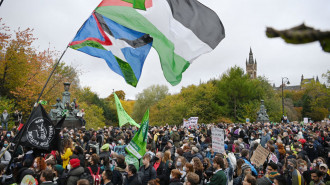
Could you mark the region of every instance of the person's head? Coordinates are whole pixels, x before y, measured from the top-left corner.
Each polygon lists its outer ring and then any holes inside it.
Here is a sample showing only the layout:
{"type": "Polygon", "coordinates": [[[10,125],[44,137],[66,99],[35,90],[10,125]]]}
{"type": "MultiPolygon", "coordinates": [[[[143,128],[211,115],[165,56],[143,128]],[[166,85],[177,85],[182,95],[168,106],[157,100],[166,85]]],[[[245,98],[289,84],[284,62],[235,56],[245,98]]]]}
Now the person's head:
{"type": "Polygon", "coordinates": [[[111,181],[113,175],[111,170],[109,169],[107,169],[103,171],[102,175],[102,179],[107,182],[111,181]]]}
{"type": "Polygon", "coordinates": [[[246,164],[243,164],[241,168],[242,168],[242,173],[246,175],[249,174],[251,174],[251,169],[250,165],[245,163],[246,164]]]}
{"type": "Polygon", "coordinates": [[[203,164],[204,170],[205,170],[211,166],[211,162],[209,158],[204,158],[203,160],[203,164]]]}
{"type": "Polygon", "coordinates": [[[202,171],[203,169],[203,165],[199,158],[198,157],[194,157],[192,160],[192,164],[193,164],[195,170],[199,170],[202,171]]]}
{"type": "Polygon", "coordinates": [[[192,154],[195,154],[199,152],[197,151],[199,151],[197,147],[192,147],[192,154]]]}
{"type": "Polygon", "coordinates": [[[143,165],[148,166],[150,163],[151,158],[149,154],[145,154],[143,157],[143,165]]]}
{"type": "Polygon", "coordinates": [[[155,160],[158,162],[160,162],[161,161],[163,157],[163,153],[162,152],[158,152],[157,151],[155,160]]]}
{"type": "Polygon", "coordinates": [[[302,172],[307,171],[307,162],[306,161],[302,159],[298,159],[297,162],[298,169],[300,173],[304,173],[302,172]]]}
{"type": "Polygon", "coordinates": [[[192,164],[188,163],[187,162],[185,166],[186,168],[185,167],[186,173],[193,172],[194,172],[194,169],[192,164]]]}
{"type": "Polygon", "coordinates": [[[160,179],[158,178],[154,179],[151,180],[147,182],[149,183],[146,185],[160,185],[160,179]]]}
{"type": "Polygon", "coordinates": [[[92,165],[97,165],[99,162],[99,156],[96,154],[92,154],[89,159],[88,162],[92,165]]]}
{"type": "Polygon", "coordinates": [[[275,163],[271,161],[272,162],[268,163],[266,170],[266,172],[268,175],[272,173],[277,172],[278,168],[278,165],[275,163]]]}
{"type": "Polygon", "coordinates": [[[77,185],[90,185],[89,181],[86,179],[81,179],[77,181],[77,185]]]}
{"type": "Polygon", "coordinates": [[[287,169],[290,171],[295,171],[293,170],[297,168],[297,161],[294,159],[289,159],[287,163],[287,169]]]}
{"type": "Polygon", "coordinates": [[[241,152],[241,157],[245,157],[243,158],[249,159],[249,150],[247,149],[243,149],[241,152]]]}
{"type": "Polygon", "coordinates": [[[173,147],[173,141],[172,140],[168,140],[167,145],[169,147],[173,147]]]}
{"type": "Polygon", "coordinates": [[[171,171],[170,178],[171,179],[180,179],[182,174],[180,172],[178,169],[174,169],[171,171]]]}
{"type": "Polygon", "coordinates": [[[245,185],[256,185],[257,183],[256,182],[256,178],[249,174],[247,175],[246,175],[244,179],[242,184],[245,185]]]}
{"type": "Polygon", "coordinates": [[[167,150],[168,151],[165,151],[163,159],[163,162],[166,163],[166,161],[171,159],[171,152],[167,150]]]}
{"type": "Polygon", "coordinates": [[[127,172],[128,176],[131,176],[136,174],[137,173],[137,169],[136,168],[133,164],[129,164],[129,166],[128,164],[125,171],[127,172]]]}
{"type": "Polygon", "coordinates": [[[224,165],[223,158],[219,157],[215,157],[213,160],[213,168],[215,169],[219,169],[224,168],[224,165]]]}
{"type": "Polygon", "coordinates": [[[65,139],[63,142],[63,147],[65,151],[63,152],[65,152],[67,148],[73,149],[73,144],[71,139],[65,139]]]}
{"type": "Polygon", "coordinates": [[[54,176],[53,175],[53,171],[49,169],[44,169],[46,170],[43,170],[40,177],[40,181],[42,182],[49,181],[53,181],[54,176]]]}
{"type": "Polygon", "coordinates": [[[317,183],[319,183],[322,178],[323,175],[321,171],[314,169],[315,170],[311,170],[310,175],[311,173],[311,179],[313,180],[314,184],[317,183]]]}
{"type": "Polygon", "coordinates": [[[187,179],[185,183],[185,185],[198,185],[199,183],[199,176],[195,173],[192,172],[187,174],[187,179]]]}
{"type": "Polygon", "coordinates": [[[40,157],[38,157],[34,159],[33,168],[34,168],[39,171],[40,170],[45,170],[47,166],[45,161],[44,158],[40,157]]]}
{"type": "Polygon", "coordinates": [[[66,166],[71,169],[68,170],[76,168],[80,166],[80,160],[76,158],[74,158],[70,160],[69,163],[70,165],[66,166]]]}
{"type": "Polygon", "coordinates": [[[323,174],[323,175],[327,174],[328,168],[329,167],[325,164],[321,164],[319,167],[319,169],[323,174]]]}
{"type": "Polygon", "coordinates": [[[186,159],[182,156],[181,156],[177,158],[176,164],[176,168],[177,168],[181,169],[184,165],[185,166],[186,163],[186,159]]]}
{"type": "Polygon", "coordinates": [[[279,175],[275,177],[274,182],[275,185],[287,185],[286,180],[286,179],[283,175],[279,175]]]}

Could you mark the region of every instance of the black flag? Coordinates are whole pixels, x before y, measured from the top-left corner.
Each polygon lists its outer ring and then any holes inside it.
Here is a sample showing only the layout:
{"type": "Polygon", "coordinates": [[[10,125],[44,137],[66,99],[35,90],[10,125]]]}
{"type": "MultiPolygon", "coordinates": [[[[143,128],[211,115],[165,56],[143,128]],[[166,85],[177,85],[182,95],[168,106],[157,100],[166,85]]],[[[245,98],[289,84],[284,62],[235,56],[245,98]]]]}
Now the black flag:
{"type": "Polygon", "coordinates": [[[44,108],[43,108],[41,104],[38,104],[38,105],[32,113],[31,118],[30,118],[28,123],[25,124],[19,134],[23,134],[21,140],[20,144],[24,146],[26,146],[43,151],[48,152],[52,150],[57,150],[59,146],[58,144],[60,141],[59,134],[61,127],[59,129],[58,126],[62,126],[62,124],[64,121],[65,117],[63,117],[56,127],[52,122],[44,108]]]}

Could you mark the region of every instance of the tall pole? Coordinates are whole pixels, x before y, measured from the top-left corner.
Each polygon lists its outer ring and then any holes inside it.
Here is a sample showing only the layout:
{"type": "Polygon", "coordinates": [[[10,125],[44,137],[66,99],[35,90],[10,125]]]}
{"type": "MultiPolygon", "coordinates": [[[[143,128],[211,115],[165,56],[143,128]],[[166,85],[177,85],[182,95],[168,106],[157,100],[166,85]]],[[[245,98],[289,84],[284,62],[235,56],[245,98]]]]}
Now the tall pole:
{"type": "MultiPolygon", "coordinates": [[[[66,52],[69,46],[68,45],[64,51],[61,56],[55,64],[54,67],[47,80],[43,87],[43,88],[38,97],[36,101],[36,103],[38,103],[48,83],[50,79],[54,73],[56,69],[62,58],[66,52]]],[[[20,140],[21,142],[22,136],[23,136],[27,126],[27,123],[29,123],[31,118],[32,113],[35,108],[33,105],[33,108],[26,123],[21,129],[18,133],[18,140],[16,144],[15,145],[14,149],[13,154],[15,154],[17,150],[19,145],[20,145],[20,140]]],[[[12,157],[9,162],[8,166],[6,170],[6,173],[9,170],[10,166],[13,161],[14,157],[12,157]]]]}
{"type": "Polygon", "coordinates": [[[284,95],[283,90],[284,86],[283,88],[284,85],[283,80],[283,76],[282,78],[282,114],[284,117],[284,95]]]}

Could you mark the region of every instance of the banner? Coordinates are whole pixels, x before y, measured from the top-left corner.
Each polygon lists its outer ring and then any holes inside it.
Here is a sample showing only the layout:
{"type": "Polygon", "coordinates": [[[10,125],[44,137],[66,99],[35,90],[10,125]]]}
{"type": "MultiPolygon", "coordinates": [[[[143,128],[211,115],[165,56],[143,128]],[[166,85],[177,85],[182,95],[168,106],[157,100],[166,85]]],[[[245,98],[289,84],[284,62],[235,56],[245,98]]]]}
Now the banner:
{"type": "Polygon", "coordinates": [[[260,145],[259,145],[255,151],[254,151],[250,161],[251,161],[251,163],[256,165],[256,167],[259,167],[264,164],[265,160],[266,161],[269,154],[269,151],[260,145]]]}
{"type": "Polygon", "coordinates": [[[126,124],[129,123],[129,124],[137,127],[140,128],[140,125],[135,122],[126,112],[122,106],[122,105],[117,95],[114,92],[115,103],[116,105],[118,118],[119,122],[119,126],[121,127],[126,124]]]}
{"type": "Polygon", "coordinates": [[[148,136],[149,120],[149,108],[145,113],[142,120],[141,126],[137,133],[135,134],[133,138],[127,146],[126,149],[127,152],[132,155],[139,159],[146,153],[146,148],[148,136]]]}
{"type": "Polygon", "coordinates": [[[198,122],[198,117],[190,117],[188,120],[184,119],[183,120],[183,126],[187,128],[192,127],[193,127],[197,126],[198,122]]]}
{"type": "Polygon", "coordinates": [[[215,128],[214,127],[211,129],[212,139],[212,149],[214,152],[221,153],[225,152],[224,143],[224,131],[223,129],[215,128]]]}
{"type": "MultiPolygon", "coordinates": [[[[41,104],[38,104],[38,105],[32,113],[31,117],[28,123],[24,124],[23,128],[20,131],[18,135],[23,134],[23,135],[20,142],[21,145],[27,146],[38,149],[48,151],[54,150],[58,150],[60,146],[60,141],[59,134],[61,130],[62,125],[65,119],[65,115],[55,127],[47,113],[44,109],[41,104]]],[[[17,138],[15,137],[15,141],[17,142],[17,138]]]]}

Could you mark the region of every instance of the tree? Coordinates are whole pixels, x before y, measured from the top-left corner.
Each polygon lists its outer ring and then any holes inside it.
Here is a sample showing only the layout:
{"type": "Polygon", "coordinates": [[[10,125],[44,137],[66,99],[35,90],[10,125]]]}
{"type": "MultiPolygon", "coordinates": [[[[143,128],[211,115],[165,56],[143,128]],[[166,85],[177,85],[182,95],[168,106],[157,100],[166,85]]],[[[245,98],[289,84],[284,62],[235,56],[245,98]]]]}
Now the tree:
{"type": "Polygon", "coordinates": [[[134,105],[133,116],[134,120],[138,122],[138,120],[141,120],[146,110],[156,103],[164,98],[169,94],[168,91],[168,87],[164,85],[153,85],[149,87],[143,90],[144,91],[136,95],[136,99],[137,99],[134,105]]]}
{"type": "Polygon", "coordinates": [[[273,38],[280,37],[288,43],[295,44],[302,44],[309,43],[317,41],[319,42],[324,52],[330,52],[330,31],[325,31],[315,30],[314,28],[306,26],[305,24],[301,24],[301,25],[294,27],[290,29],[280,31],[272,28],[271,27],[267,27],[266,34],[269,38],[273,38]]]}

